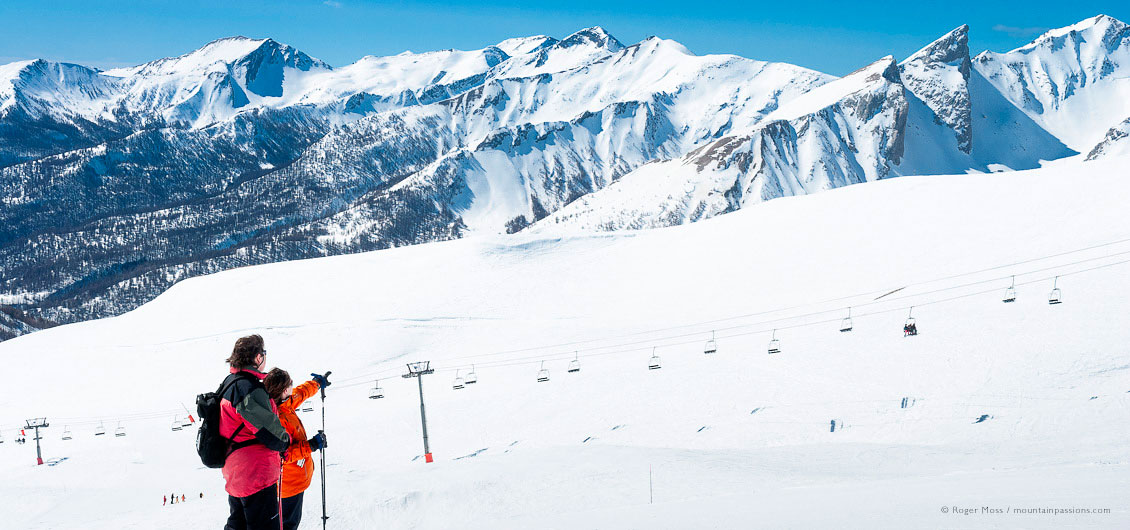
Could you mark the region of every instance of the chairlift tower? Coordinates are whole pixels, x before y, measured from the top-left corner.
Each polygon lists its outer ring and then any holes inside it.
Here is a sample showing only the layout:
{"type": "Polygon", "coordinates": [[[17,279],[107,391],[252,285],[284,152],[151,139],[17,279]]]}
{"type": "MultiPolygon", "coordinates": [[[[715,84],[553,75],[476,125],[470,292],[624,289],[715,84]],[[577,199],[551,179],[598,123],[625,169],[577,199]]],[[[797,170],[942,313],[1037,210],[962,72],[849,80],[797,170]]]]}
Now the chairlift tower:
{"type": "Polygon", "coordinates": [[[434,373],[434,369],[430,369],[430,361],[425,361],[421,362],[409,363],[407,365],[409,371],[401,377],[408,378],[414,378],[418,379],[423,440],[426,463],[433,463],[433,457],[429,448],[426,424],[426,417],[422,384],[422,376],[434,373]]]}
{"type": "Polygon", "coordinates": [[[26,419],[26,428],[31,429],[35,429],[35,437],[37,453],[37,465],[41,465],[44,463],[42,457],[40,443],[39,429],[49,427],[49,424],[45,418],[26,419]]]}

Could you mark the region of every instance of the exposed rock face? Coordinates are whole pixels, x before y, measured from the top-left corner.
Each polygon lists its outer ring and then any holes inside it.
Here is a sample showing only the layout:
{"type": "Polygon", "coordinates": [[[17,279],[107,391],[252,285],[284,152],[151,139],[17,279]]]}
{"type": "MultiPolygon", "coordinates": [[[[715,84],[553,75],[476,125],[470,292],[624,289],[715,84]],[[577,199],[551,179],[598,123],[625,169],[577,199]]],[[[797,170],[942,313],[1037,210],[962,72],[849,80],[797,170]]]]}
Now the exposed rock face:
{"type": "Polygon", "coordinates": [[[903,83],[934,112],[936,121],[953,129],[957,139],[959,149],[965,153],[970,153],[972,146],[971,102],[968,84],[972,66],[968,46],[968,25],[962,25],[900,63],[900,70],[903,83]]]}
{"type": "Polygon", "coordinates": [[[1130,155],[1130,117],[1125,120],[1109,130],[1108,130],[1104,138],[1089,151],[1086,160],[1094,160],[1110,156],[1130,155]]]}

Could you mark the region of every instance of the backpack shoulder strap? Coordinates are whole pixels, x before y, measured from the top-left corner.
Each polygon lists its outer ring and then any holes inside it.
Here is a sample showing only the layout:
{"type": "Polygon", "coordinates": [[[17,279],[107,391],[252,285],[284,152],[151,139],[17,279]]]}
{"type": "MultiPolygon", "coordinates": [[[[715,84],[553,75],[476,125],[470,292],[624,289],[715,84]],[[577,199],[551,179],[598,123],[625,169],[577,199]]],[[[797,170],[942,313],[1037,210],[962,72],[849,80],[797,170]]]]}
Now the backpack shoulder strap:
{"type": "Polygon", "coordinates": [[[216,395],[221,399],[230,387],[241,380],[245,380],[250,381],[253,385],[257,384],[261,385],[261,381],[253,375],[243,371],[240,371],[233,374],[230,374],[221,385],[216,395]]]}
{"type": "MultiPolygon", "coordinates": [[[[219,399],[223,399],[224,395],[230,387],[240,380],[247,380],[251,382],[253,386],[257,385],[262,387],[262,383],[258,378],[253,375],[243,371],[240,371],[228,376],[230,380],[226,380],[221,385],[221,387],[217,394],[219,399]]],[[[243,442],[234,442],[235,437],[244,429],[245,423],[241,422],[227,440],[230,445],[229,454],[240,448],[258,443],[258,439],[254,438],[243,442]]]]}

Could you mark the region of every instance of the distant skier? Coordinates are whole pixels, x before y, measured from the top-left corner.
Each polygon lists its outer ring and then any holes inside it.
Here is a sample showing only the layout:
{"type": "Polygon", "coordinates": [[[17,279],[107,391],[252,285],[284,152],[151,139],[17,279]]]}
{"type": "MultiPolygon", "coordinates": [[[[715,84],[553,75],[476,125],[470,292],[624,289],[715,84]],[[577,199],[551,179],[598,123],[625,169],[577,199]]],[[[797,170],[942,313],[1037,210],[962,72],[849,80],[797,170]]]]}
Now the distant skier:
{"type": "Polygon", "coordinates": [[[283,519],[283,530],[293,530],[298,528],[302,515],[302,505],[304,492],[310,485],[314,470],[312,452],[326,448],[326,438],[324,433],[320,433],[307,440],[305,428],[296,412],[303,402],[316,394],[320,388],[329,386],[330,382],[322,375],[312,374],[312,379],[295,387],[291,378],[285,370],[274,368],[269,372],[264,380],[264,385],[269,395],[278,405],[278,416],[292,442],[284,455],[281,485],[281,507],[283,519]]]}
{"type": "Polygon", "coordinates": [[[168,503],[168,496],[163,496],[163,506],[167,505],[168,503]]]}
{"type": "Polygon", "coordinates": [[[222,395],[219,434],[234,442],[222,469],[230,512],[224,530],[254,530],[280,527],[279,489],[277,484],[281,476],[281,455],[289,445],[289,438],[277,415],[277,408],[262,384],[266,362],[266,351],[261,335],[250,335],[237,340],[228,359],[230,374],[224,381],[225,391],[222,395]]]}
{"type": "Polygon", "coordinates": [[[186,500],[186,496],[182,494],[181,498],[181,502],[185,502],[186,500]]]}

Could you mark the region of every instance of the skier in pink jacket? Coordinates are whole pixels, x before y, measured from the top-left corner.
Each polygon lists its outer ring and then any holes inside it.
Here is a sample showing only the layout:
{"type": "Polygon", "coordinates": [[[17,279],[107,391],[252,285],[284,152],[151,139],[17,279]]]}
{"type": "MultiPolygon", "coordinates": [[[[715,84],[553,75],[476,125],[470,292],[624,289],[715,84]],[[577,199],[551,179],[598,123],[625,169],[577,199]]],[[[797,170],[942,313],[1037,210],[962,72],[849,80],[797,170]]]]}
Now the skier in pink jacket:
{"type": "Polygon", "coordinates": [[[221,398],[219,433],[232,441],[231,451],[227,457],[222,472],[226,482],[225,488],[229,496],[230,514],[224,530],[253,530],[278,528],[280,519],[278,487],[281,471],[281,454],[289,447],[289,438],[278,417],[276,405],[270,398],[261,382],[264,375],[266,355],[262,337],[257,334],[238,339],[228,360],[232,372],[225,381],[227,389],[221,398]]]}

